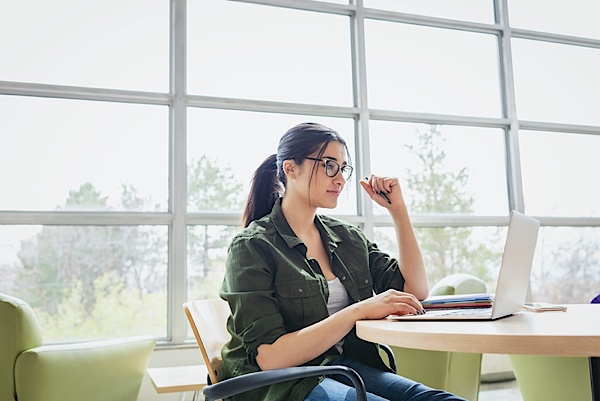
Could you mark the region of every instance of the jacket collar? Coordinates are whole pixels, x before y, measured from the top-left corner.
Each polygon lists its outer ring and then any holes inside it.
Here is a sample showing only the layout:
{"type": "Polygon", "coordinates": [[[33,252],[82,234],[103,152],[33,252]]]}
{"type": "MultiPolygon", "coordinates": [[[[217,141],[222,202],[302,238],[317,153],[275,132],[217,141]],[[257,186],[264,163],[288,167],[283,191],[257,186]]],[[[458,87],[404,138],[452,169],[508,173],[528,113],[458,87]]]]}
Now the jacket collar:
{"type": "MultiPolygon", "coordinates": [[[[284,215],[281,206],[282,198],[279,198],[275,203],[271,212],[270,217],[277,231],[285,241],[289,248],[293,248],[303,243],[296,235],[291,228],[284,215]]],[[[334,251],[342,240],[323,220],[322,216],[316,214],[314,222],[325,241],[323,241],[330,256],[334,251]]]]}

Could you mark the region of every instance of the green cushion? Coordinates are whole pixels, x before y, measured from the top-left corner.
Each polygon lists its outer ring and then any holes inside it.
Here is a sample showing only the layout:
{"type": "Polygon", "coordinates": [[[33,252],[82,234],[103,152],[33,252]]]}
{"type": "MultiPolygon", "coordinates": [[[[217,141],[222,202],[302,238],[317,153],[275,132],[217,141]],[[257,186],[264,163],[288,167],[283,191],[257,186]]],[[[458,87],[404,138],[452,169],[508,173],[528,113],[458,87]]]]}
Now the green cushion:
{"type": "Polygon", "coordinates": [[[421,350],[398,347],[391,347],[395,357],[398,374],[424,384],[433,388],[442,389],[469,400],[477,400],[479,395],[482,354],[421,350]]]}
{"type": "Polygon", "coordinates": [[[5,401],[104,401],[136,401],[141,383],[150,357],[154,349],[156,341],[154,337],[135,337],[71,344],[43,345],[41,331],[34,312],[23,300],[0,293],[0,375],[0,400],[5,401]]]}
{"type": "Polygon", "coordinates": [[[42,345],[43,341],[38,321],[31,307],[23,301],[17,298],[4,294],[0,293],[0,342],[0,400],[13,401],[17,398],[15,397],[14,374],[14,366],[17,356],[25,350],[42,345]]]}
{"type": "Polygon", "coordinates": [[[588,357],[569,357],[522,355],[509,355],[511,360],[517,381],[524,401],[534,401],[538,400],[551,401],[592,401],[590,378],[589,363],[588,357]]]}
{"type": "Polygon", "coordinates": [[[471,294],[486,293],[486,285],[484,281],[475,276],[464,273],[457,273],[445,277],[433,286],[430,291],[430,295],[444,295],[467,294],[471,294]]]}
{"type": "Polygon", "coordinates": [[[27,350],[18,357],[15,369],[16,386],[20,401],[54,400],[59,401],[136,401],[147,364],[155,345],[155,339],[148,337],[130,337],[123,339],[98,341],[76,344],[43,346],[27,350]]]}

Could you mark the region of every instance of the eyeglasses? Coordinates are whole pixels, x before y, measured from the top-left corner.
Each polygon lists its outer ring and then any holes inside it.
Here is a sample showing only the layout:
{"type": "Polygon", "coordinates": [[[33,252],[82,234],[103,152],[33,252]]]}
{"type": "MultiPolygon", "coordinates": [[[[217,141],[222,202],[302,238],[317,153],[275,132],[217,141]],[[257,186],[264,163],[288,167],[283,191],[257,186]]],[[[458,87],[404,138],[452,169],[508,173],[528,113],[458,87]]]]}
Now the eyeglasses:
{"type": "Polygon", "coordinates": [[[353,172],[353,167],[347,164],[342,166],[336,161],[331,159],[314,158],[308,157],[306,159],[322,162],[324,163],[325,171],[327,176],[332,178],[336,176],[340,170],[344,179],[347,180],[350,178],[353,172]]]}

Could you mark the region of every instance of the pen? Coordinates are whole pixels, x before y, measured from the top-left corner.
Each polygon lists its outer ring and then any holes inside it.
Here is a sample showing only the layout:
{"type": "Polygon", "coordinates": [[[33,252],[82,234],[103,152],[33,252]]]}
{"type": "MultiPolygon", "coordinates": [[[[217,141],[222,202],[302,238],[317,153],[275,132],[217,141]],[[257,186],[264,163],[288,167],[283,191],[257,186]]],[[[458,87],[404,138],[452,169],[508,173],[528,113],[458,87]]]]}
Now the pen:
{"type": "Polygon", "coordinates": [[[378,191],[376,191],[377,194],[382,196],[387,202],[388,204],[392,204],[392,203],[385,193],[378,191]]]}
{"type": "MultiPolygon", "coordinates": [[[[388,204],[392,204],[392,203],[385,193],[382,192],[378,190],[375,190],[376,194],[380,195],[381,196],[386,200],[388,204]]],[[[368,181],[368,177],[367,177],[364,179],[368,181]]]]}

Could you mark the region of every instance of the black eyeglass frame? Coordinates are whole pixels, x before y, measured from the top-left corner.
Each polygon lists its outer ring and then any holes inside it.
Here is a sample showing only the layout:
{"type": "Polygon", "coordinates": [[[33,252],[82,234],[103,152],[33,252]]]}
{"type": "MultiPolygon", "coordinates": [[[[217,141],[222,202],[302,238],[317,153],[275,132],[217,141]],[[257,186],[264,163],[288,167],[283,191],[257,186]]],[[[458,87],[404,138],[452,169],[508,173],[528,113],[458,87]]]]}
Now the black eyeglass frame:
{"type": "Polygon", "coordinates": [[[306,159],[325,163],[324,164],[325,170],[326,175],[331,178],[335,177],[341,170],[342,176],[345,180],[349,180],[352,175],[353,171],[353,167],[347,164],[342,166],[335,160],[326,158],[318,158],[306,157],[306,159]],[[331,167],[333,164],[335,170],[334,173],[330,173],[331,167]]]}

